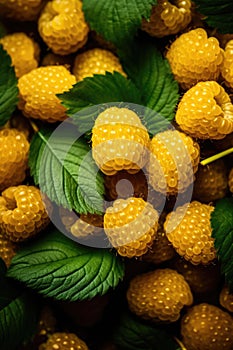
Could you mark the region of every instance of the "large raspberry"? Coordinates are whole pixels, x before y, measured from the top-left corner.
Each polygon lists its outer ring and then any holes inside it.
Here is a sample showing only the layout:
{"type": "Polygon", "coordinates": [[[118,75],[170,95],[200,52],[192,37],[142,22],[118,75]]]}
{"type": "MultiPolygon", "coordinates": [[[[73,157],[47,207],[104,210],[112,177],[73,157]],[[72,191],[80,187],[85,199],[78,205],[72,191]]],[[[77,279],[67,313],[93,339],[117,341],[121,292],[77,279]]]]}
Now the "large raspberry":
{"type": "Polygon", "coordinates": [[[59,332],[61,333],[55,333],[51,335],[46,343],[41,345],[38,350],[88,350],[88,348],[85,342],[79,338],[76,334],[70,333],[63,333],[59,332]]]}
{"type": "Polygon", "coordinates": [[[225,84],[231,88],[233,88],[233,40],[230,40],[227,44],[225,48],[224,55],[224,59],[221,68],[221,74],[225,81],[225,84]]]}

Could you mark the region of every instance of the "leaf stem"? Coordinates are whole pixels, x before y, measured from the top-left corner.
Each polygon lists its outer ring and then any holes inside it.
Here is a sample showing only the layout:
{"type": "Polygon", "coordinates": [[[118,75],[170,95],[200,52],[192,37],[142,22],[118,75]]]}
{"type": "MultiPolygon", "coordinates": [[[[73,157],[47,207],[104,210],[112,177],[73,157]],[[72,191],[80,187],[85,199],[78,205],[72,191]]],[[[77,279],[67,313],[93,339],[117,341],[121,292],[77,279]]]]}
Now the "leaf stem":
{"type": "Polygon", "coordinates": [[[36,133],[40,130],[39,129],[35,122],[30,119],[29,118],[29,122],[34,132],[36,133]]]}
{"type": "Polygon", "coordinates": [[[179,339],[175,337],[174,340],[175,338],[175,340],[179,345],[181,349],[182,350],[187,350],[183,344],[179,339]]]}
{"type": "Polygon", "coordinates": [[[231,153],[233,153],[233,148],[230,148],[217,154],[205,159],[200,162],[200,164],[205,165],[210,164],[208,163],[214,162],[214,161],[223,157],[230,154],[231,153]]]}

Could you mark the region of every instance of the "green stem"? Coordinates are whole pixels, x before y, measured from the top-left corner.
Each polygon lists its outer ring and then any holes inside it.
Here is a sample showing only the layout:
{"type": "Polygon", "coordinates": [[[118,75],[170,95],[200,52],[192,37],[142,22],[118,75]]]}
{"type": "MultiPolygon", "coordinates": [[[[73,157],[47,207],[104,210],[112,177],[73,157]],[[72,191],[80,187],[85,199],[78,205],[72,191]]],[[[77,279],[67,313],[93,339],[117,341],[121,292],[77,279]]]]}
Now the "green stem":
{"type": "Polygon", "coordinates": [[[212,162],[225,156],[231,154],[229,153],[233,153],[233,148],[230,148],[226,150],[215,155],[205,159],[200,162],[200,164],[205,165],[206,165],[212,162]]]}

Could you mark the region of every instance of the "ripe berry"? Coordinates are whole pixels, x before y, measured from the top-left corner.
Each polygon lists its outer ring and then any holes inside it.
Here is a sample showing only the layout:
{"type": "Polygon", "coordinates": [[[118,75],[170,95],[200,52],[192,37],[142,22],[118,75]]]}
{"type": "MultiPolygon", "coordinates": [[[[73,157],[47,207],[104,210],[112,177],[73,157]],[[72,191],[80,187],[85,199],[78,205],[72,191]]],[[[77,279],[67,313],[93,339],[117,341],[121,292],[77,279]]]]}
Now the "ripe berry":
{"type": "Polygon", "coordinates": [[[229,174],[228,181],[229,188],[232,194],[233,192],[233,168],[232,168],[229,174]]]}
{"type": "Polygon", "coordinates": [[[153,242],[157,234],[158,220],[158,214],[151,204],[147,203],[141,198],[136,198],[132,197],[127,199],[119,199],[114,202],[112,207],[108,207],[104,216],[104,230],[110,242],[120,255],[130,258],[137,256],[140,256],[146,253],[153,242]]]}
{"type": "Polygon", "coordinates": [[[174,41],[167,52],[167,58],[169,62],[175,78],[183,89],[188,89],[200,81],[217,80],[220,73],[220,67],[223,61],[223,49],[220,48],[218,40],[213,37],[208,38],[205,30],[201,28],[198,28],[183,34],[174,41]]]}
{"type": "Polygon", "coordinates": [[[230,312],[232,312],[233,314],[233,294],[231,293],[230,292],[229,288],[226,284],[222,289],[220,293],[219,300],[220,303],[222,307],[223,307],[230,312]]]}
{"type": "Polygon", "coordinates": [[[188,261],[195,265],[202,264],[208,264],[216,258],[216,252],[214,246],[214,239],[211,237],[212,231],[210,220],[211,213],[214,209],[214,206],[203,204],[194,200],[193,202],[184,204],[185,205],[179,207],[174,211],[167,215],[164,226],[168,239],[172,244],[179,255],[183,257],[188,261]]]}
{"type": "Polygon", "coordinates": [[[9,267],[12,259],[13,257],[16,253],[16,245],[10,241],[1,233],[0,234],[0,258],[2,258],[5,263],[7,267],[9,267]]]}
{"type": "Polygon", "coordinates": [[[63,121],[66,117],[66,109],[61,103],[56,94],[62,93],[71,89],[73,84],[75,84],[75,78],[64,66],[48,66],[46,67],[40,67],[35,69],[21,77],[18,82],[19,94],[20,100],[18,106],[23,112],[25,116],[43,120],[50,122],[63,121]]]}
{"type": "Polygon", "coordinates": [[[93,76],[95,74],[104,74],[107,72],[112,72],[116,71],[120,73],[125,76],[126,76],[119,60],[113,53],[107,50],[98,48],[94,48],[83,53],[77,55],[75,59],[74,64],[73,73],[76,77],[77,83],[85,78],[93,76]]]}
{"type": "Polygon", "coordinates": [[[6,128],[1,130],[0,131],[0,152],[1,156],[0,161],[0,192],[9,186],[21,184],[25,178],[26,174],[25,175],[28,164],[28,158],[29,144],[24,134],[16,129],[10,129],[6,128]]]}
{"type": "Polygon", "coordinates": [[[223,311],[219,308],[215,306],[205,303],[201,303],[203,304],[196,305],[189,309],[186,315],[182,318],[181,329],[182,340],[185,346],[189,350],[220,350],[218,349],[231,350],[233,347],[233,319],[228,313],[223,311]]]}
{"type": "Polygon", "coordinates": [[[190,23],[192,15],[191,14],[191,0],[176,0],[171,2],[164,0],[158,0],[157,5],[153,6],[149,20],[143,19],[142,24],[142,29],[152,36],[157,37],[163,37],[167,35],[175,34],[183,30],[190,23]]]}
{"type": "Polygon", "coordinates": [[[80,48],[83,47],[87,40],[89,29],[84,17],[82,9],[82,2],[79,0],[53,0],[48,2],[42,11],[38,23],[38,29],[41,37],[52,51],[57,54],[66,55],[75,52],[80,48]]]}
{"type": "Polygon", "coordinates": [[[41,345],[38,350],[88,350],[88,348],[85,342],[79,338],[76,334],[70,333],[63,333],[59,332],[61,333],[55,333],[51,335],[46,343],[41,345]]]}
{"type": "Polygon", "coordinates": [[[224,59],[221,68],[221,74],[225,81],[225,83],[228,87],[233,88],[233,40],[230,40],[227,44],[225,48],[224,55],[224,59]]]}
{"type": "Polygon", "coordinates": [[[202,139],[221,139],[233,132],[233,106],[230,97],[218,83],[214,81],[209,81],[207,82],[200,82],[186,92],[183,96],[178,106],[176,114],[176,121],[182,130],[186,133],[194,137],[202,139]]]}
{"type": "Polygon", "coordinates": [[[3,191],[0,200],[0,231],[9,239],[14,242],[24,241],[26,239],[30,238],[43,229],[48,225],[50,221],[41,196],[39,189],[33,186],[20,185],[16,187],[10,187],[3,191]]]}
{"type": "Polygon", "coordinates": [[[178,320],[180,316],[180,312],[185,305],[191,305],[193,302],[193,297],[189,286],[185,280],[184,277],[174,270],[166,268],[167,269],[160,269],[139,275],[133,278],[130,283],[127,293],[127,298],[130,310],[138,316],[144,319],[154,321],[156,322],[161,321],[174,322],[178,320]]]}
{"type": "Polygon", "coordinates": [[[38,15],[44,4],[45,0],[9,0],[1,0],[0,9],[0,14],[13,19],[15,19],[21,21],[32,21],[36,19],[37,19],[38,15]]]}
{"type": "Polygon", "coordinates": [[[122,170],[126,170],[130,173],[136,173],[144,166],[147,160],[147,154],[148,152],[147,147],[149,143],[149,137],[148,132],[135,112],[126,108],[111,107],[99,114],[95,122],[95,124],[92,130],[92,154],[95,162],[105,175],[113,175],[122,170]]]}
{"type": "Polygon", "coordinates": [[[81,216],[80,214],[80,219],[76,220],[72,225],[70,229],[71,234],[76,237],[79,238],[83,238],[88,237],[91,235],[96,235],[99,233],[103,232],[103,217],[99,215],[95,214],[82,214],[81,216]]]}
{"type": "Polygon", "coordinates": [[[168,130],[155,135],[151,141],[150,146],[150,154],[149,161],[147,165],[147,169],[149,174],[149,180],[151,184],[156,191],[170,195],[174,195],[185,191],[188,187],[194,181],[193,176],[197,170],[200,156],[199,145],[191,139],[192,138],[176,130],[168,130]]]}

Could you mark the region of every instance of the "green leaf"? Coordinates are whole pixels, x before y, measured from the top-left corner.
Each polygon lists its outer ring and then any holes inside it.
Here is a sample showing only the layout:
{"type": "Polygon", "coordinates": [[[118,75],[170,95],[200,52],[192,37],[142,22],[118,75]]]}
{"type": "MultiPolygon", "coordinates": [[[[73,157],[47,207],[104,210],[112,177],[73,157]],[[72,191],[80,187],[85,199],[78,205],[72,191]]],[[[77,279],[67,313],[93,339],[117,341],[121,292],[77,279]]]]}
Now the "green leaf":
{"type": "Polygon", "coordinates": [[[152,5],[156,4],[158,0],[83,0],[83,9],[85,17],[91,28],[93,30],[102,35],[106,40],[111,42],[118,46],[129,44],[129,41],[133,41],[135,35],[137,31],[141,26],[141,21],[144,16],[147,20],[150,16],[152,5]]]}
{"type": "Polygon", "coordinates": [[[130,350],[161,350],[159,349],[168,350],[179,350],[180,348],[170,334],[169,334],[161,328],[146,324],[139,320],[129,315],[125,314],[121,319],[118,327],[115,332],[114,336],[115,342],[121,349],[130,350]]]}
{"type": "Polygon", "coordinates": [[[214,242],[217,253],[221,263],[221,269],[225,276],[226,281],[233,292],[233,198],[226,198],[219,200],[216,204],[215,210],[213,211],[211,216],[212,236],[215,240],[214,242]]]}
{"type": "Polygon", "coordinates": [[[45,296],[52,297],[62,300],[74,301],[92,298],[98,294],[103,295],[112,287],[116,287],[119,282],[123,277],[124,269],[122,261],[113,253],[105,249],[96,249],[80,245],[69,239],[55,230],[42,239],[33,242],[24,248],[13,258],[12,263],[8,271],[8,276],[12,277],[24,283],[29,287],[34,289],[45,296]]]}
{"type": "Polygon", "coordinates": [[[199,12],[206,16],[206,21],[208,25],[218,30],[222,33],[233,33],[233,10],[232,1],[230,0],[194,0],[195,4],[196,2],[198,12],[199,12]]]}
{"type": "Polygon", "coordinates": [[[15,109],[18,102],[18,95],[17,80],[14,69],[11,64],[12,64],[10,56],[7,53],[3,48],[0,43],[0,126],[3,126],[11,116],[15,109]]]}
{"type": "Polygon", "coordinates": [[[79,213],[101,213],[103,208],[103,197],[104,189],[103,178],[93,160],[90,147],[82,137],[81,139],[75,127],[69,122],[63,123],[54,131],[50,128],[41,129],[34,137],[30,147],[29,162],[30,170],[36,184],[40,186],[41,191],[46,194],[55,203],[69,209],[73,209],[79,213]]]}

